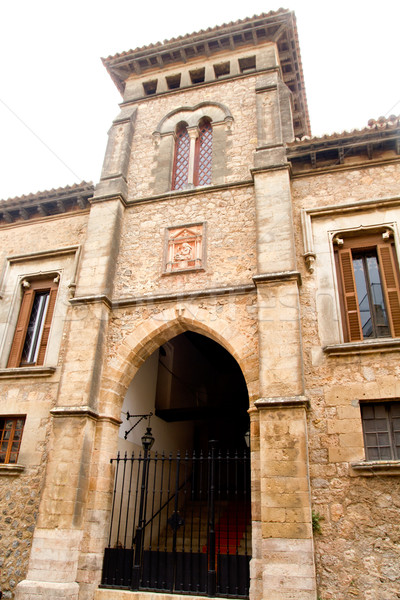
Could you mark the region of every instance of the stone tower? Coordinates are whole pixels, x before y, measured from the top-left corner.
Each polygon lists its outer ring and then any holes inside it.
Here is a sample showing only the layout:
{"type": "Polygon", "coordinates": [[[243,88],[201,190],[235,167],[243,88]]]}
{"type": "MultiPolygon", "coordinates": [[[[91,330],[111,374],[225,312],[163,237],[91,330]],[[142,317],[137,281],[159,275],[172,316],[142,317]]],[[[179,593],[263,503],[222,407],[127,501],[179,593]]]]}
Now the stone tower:
{"type": "MultiPolygon", "coordinates": [[[[398,360],[400,329],[398,250],[399,121],[395,117],[370,123],[366,130],[311,139],[295,16],[291,11],[280,10],[102,59],[123,98],[120,113],[112,124],[100,181],[94,188],[85,183],[0,204],[3,271],[0,312],[2,401],[0,425],[11,428],[20,452],[9,443],[0,478],[12,482],[4,491],[8,509],[25,529],[21,539],[31,548],[27,570],[20,574],[15,599],[119,600],[149,594],[143,588],[129,593],[116,583],[105,584],[104,548],[125,552],[125,541],[109,532],[120,488],[114,482],[117,451],[136,450],[141,441],[121,423],[129,413],[152,418],[158,452],[205,445],[211,436],[220,436],[228,448],[250,431],[251,560],[250,600],[316,600],[317,593],[343,600],[383,589],[386,598],[395,598],[395,521],[391,502],[398,488],[398,360]],[[362,517],[379,498],[382,551],[370,552],[373,525],[362,517]],[[374,264],[365,284],[368,297],[380,286],[368,309],[356,297],[358,267],[374,264]],[[39,516],[30,518],[27,491],[31,485],[39,516]],[[10,505],[10,492],[28,509],[19,511],[10,505]],[[33,244],[29,255],[22,246],[28,234],[33,244]],[[28,335],[37,323],[38,344],[28,335]],[[324,519],[320,539],[316,534],[320,514],[324,519]],[[387,442],[376,433],[386,426],[387,442]],[[242,390],[237,404],[235,388],[242,390]]],[[[208,573],[216,577],[217,568],[205,543],[208,573]]]]}

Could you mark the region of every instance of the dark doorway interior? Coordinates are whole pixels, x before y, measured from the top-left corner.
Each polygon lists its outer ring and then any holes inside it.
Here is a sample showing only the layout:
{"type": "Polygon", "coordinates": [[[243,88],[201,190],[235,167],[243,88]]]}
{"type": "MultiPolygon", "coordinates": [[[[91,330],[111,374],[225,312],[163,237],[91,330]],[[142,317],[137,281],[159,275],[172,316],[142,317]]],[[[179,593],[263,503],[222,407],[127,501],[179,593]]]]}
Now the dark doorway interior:
{"type": "Polygon", "coordinates": [[[217,440],[220,448],[236,450],[245,448],[245,435],[249,428],[247,387],[241,370],[235,359],[219,344],[209,338],[194,332],[189,331],[175,337],[160,348],[155,406],[156,415],[167,422],[194,421],[194,448],[206,450],[209,439],[217,440]]]}
{"type": "Polygon", "coordinates": [[[155,422],[158,428],[157,437],[175,445],[176,451],[160,449],[151,452],[145,449],[112,459],[116,470],[108,548],[105,549],[102,585],[108,587],[214,596],[247,597],[249,589],[249,563],[251,555],[250,461],[246,440],[249,427],[247,386],[238,363],[221,345],[202,335],[189,331],[172,338],[160,347],[151,364],[153,381],[155,422]],[[188,432],[189,447],[181,447],[183,429],[188,432]]]}

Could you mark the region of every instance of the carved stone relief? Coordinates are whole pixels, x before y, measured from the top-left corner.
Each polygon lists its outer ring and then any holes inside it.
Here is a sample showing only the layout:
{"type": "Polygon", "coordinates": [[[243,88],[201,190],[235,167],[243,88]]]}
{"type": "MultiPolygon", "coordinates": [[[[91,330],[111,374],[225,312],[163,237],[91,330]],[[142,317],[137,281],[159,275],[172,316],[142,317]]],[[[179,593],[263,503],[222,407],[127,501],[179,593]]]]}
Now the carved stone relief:
{"type": "Polygon", "coordinates": [[[204,237],[204,222],[195,224],[166,228],[166,235],[165,254],[164,263],[164,273],[170,273],[180,271],[204,269],[204,254],[205,250],[204,237]]]}

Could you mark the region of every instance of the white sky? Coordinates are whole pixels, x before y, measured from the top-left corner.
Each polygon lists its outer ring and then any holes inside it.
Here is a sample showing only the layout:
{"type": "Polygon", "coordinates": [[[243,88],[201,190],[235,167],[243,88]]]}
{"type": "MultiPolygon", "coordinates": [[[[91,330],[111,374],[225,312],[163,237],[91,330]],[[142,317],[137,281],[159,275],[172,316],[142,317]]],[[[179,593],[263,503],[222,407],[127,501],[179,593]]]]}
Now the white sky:
{"type": "MultiPolygon", "coordinates": [[[[0,0],[0,132],[0,198],[4,199],[86,181],[98,182],[107,139],[107,131],[116,115],[121,97],[99,58],[152,43],[279,8],[279,0],[231,0],[171,1],[108,0],[0,0]]],[[[365,127],[369,118],[400,113],[399,41],[400,27],[400,0],[282,0],[283,6],[296,12],[312,131],[315,135],[365,127]]]]}

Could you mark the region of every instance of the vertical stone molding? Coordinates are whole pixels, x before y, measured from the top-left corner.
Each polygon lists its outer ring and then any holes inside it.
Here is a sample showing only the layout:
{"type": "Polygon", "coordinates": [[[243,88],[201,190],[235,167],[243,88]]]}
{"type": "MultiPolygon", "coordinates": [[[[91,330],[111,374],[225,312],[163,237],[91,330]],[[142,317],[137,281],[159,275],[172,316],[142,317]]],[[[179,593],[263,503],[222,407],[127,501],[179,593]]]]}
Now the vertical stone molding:
{"type": "Polygon", "coordinates": [[[253,575],[262,585],[262,598],[285,600],[316,600],[316,590],[308,462],[306,412],[307,400],[303,397],[285,397],[263,398],[256,401],[255,405],[259,412],[260,444],[261,528],[261,557],[254,556],[252,565],[253,575]]]}
{"type": "Polygon", "coordinates": [[[299,395],[303,393],[303,370],[298,283],[295,279],[283,281],[278,278],[281,274],[277,274],[277,280],[257,281],[259,338],[260,368],[260,393],[278,395],[299,395]]]}
{"type": "Polygon", "coordinates": [[[84,248],[75,296],[111,295],[113,290],[115,269],[120,245],[121,230],[124,207],[119,197],[101,202],[97,202],[92,205],[88,225],[87,239],[84,248]]]}
{"type": "Polygon", "coordinates": [[[77,299],[77,303],[71,312],[70,334],[66,349],[57,404],[58,406],[89,407],[93,410],[97,410],[99,390],[105,346],[105,341],[109,323],[110,308],[103,302],[84,303],[77,299]]]}
{"type": "Polygon", "coordinates": [[[260,147],[282,144],[283,140],[282,133],[280,109],[279,105],[278,82],[278,72],[273,72],[258,80],[256,87],[257,129],[257,146],[260,147]]]}
{"type": "Polygon", "coordinates": [[[270,171],[272,170],[254,173],[254,184],[256,204],[257,250],[258,273],[267,273],[294,270],[296,267],[292,207],[289,174],[286,168],[270,171]]]}
{"type": "Polygon", "coordinates": [[[109,132],[109,136],[99,184],[96,187],[94,197],[99,198],[121,196],[126,200],[127,194],[127,182],[128,168],[132,145],[137,108],[135,107],[124,107],[121,112],[115,120],[109,132]]]}
{"type": "Polygon", "coordinates": [[[274,71],[259,79],[256,85],[257,146],[260,148],[265,147],[270,147],[293,141],[294,137],[292,112],[291,105],[291,92],[279,77],[278,71],[274,71]]]}

